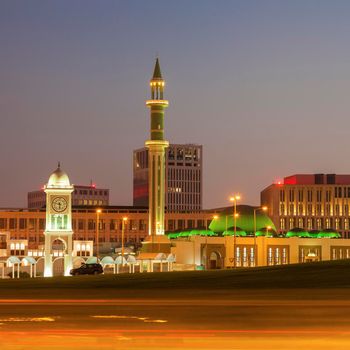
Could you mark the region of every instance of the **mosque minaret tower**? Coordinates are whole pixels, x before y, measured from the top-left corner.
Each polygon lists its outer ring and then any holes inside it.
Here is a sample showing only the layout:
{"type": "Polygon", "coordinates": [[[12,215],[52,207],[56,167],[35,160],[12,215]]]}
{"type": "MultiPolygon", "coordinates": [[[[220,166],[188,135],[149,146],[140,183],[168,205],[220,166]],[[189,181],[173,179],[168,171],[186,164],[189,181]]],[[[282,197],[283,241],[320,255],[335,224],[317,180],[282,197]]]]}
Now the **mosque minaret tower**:
{"type": "Polygon", "coordinates": [[[164,236],[164,221],[165,199],[165,150],[169,146],[169,142],[165,140],[164,133],[164,112],[168,105],[168,101],[164,99],[164,92],[165,82],[162,76],[160,68],[159,60],[157,57],[156,61],[153,76],[150,82],[151,94],[151,99],[146,101],[146,105],[150,108],[150,139],[144,143],[148,150],[149,174],[149,236],[145,243],[148,248],[145,247],[147,251],[164,250],[165,247],[161,248],[161,245],[169,244],[166,236],[164,236]]]}

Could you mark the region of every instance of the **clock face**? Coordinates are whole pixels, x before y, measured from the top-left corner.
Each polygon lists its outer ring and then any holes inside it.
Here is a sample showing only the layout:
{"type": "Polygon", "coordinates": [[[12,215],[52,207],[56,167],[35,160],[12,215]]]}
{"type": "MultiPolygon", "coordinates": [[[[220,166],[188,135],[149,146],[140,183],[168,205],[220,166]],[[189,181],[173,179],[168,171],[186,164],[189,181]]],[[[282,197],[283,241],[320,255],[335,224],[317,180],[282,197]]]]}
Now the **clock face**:
{"type": "Polygon", "coordinates": [[[57,212],[62,212],[66,210],[68,205],[66,199],[62,197],[55,197],[52,202],[52,208],[57,212]]]}

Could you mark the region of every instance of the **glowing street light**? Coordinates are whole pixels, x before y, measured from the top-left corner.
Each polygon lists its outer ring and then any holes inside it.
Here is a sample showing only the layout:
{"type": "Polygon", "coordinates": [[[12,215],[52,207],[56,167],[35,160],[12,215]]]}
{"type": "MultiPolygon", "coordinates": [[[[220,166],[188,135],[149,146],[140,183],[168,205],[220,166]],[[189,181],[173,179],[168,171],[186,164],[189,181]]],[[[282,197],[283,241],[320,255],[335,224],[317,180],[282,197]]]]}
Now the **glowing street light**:
{"type": "Polygon", "coordinates": [[[241,199],[241,196],[238,194],[230,197],[230,201],[233,202],[233,212],[234,230],[234,267],[236,267],[236,221],[238,216],[237,213],[237,201],[241,199]]]}
{"type": "Polygon", "coordinates": [[[101,209],[97,209],[96,212],[97,217],[96,224],[96,263],[100,262],[99,261],[99,217],[102,212],[102,210],[101,209]]]}
{"type": "Polygon", "coordinates": [[[268,237],[269,229],[270,231],[272,227],[271,226],[267,226],[266,229],[266,237],[268,237]]]}

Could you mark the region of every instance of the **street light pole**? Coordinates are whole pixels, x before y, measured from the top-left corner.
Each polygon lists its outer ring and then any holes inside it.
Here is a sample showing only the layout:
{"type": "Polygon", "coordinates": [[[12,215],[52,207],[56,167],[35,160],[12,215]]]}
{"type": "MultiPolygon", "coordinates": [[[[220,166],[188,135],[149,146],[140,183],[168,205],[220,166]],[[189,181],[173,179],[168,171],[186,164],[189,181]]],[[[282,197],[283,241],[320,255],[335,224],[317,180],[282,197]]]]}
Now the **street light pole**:
{"type": "Polygon", "coordinates": [[[124,267],[124,238],[125,222],[128,220],[127,217],[123,217],[122,222],[122,245],[121,249],[122,248],[121,252],[122,256],[122,261],[124,267]]]}
{"type": "Polygon", "coordinates": [[[256,212],[260,210],[265,211],[267,210],[267,207],[265,206],[261,207],[259,207],[254,209],[254,221],[253,219],[254,225],[254,266],[258,265],[257,264],[257,262],[256,251],[257,251],[256,246],[256,233],[257,229],[256,216],[256,212]]]}
{"type": "Polygon", "coordinates": [[[102,211],[101,209],[97,209],[96,212],[97,216],[96,229],[96,263],[100,262],[99,261],[99,215],[100,215],[102,211]]]}
{"type": "Polygon", "coordinates": [[[240,195],[235,195],[231,197],[230,196],[230,201],[234,202],[233,203],[233,213],[234,231],[234,268],[236,268],[236,231],[236,227],[237,209],[237,200],[240,200],[240,195]]]}

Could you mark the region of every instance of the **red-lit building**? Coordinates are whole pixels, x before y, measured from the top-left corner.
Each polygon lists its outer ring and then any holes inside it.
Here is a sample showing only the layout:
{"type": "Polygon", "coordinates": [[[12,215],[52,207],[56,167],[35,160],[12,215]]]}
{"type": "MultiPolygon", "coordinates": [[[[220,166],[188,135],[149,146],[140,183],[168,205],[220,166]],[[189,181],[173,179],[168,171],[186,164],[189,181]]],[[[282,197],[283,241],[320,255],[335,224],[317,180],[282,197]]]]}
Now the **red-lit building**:
{"type": "Polygon", "coordinates": [[[349,208],[350,204],[350,175],[322,174],[298,174],[286,177],[283,181],[272,184],[266,188],[261,193],[261,204],[268,206],[268,213],[280,233],[285,233],[293,229],[299,228],[308,231],[334,230],[341,233],[344,238],[350,238],[349,220],[350,216],[349,208]]]}

